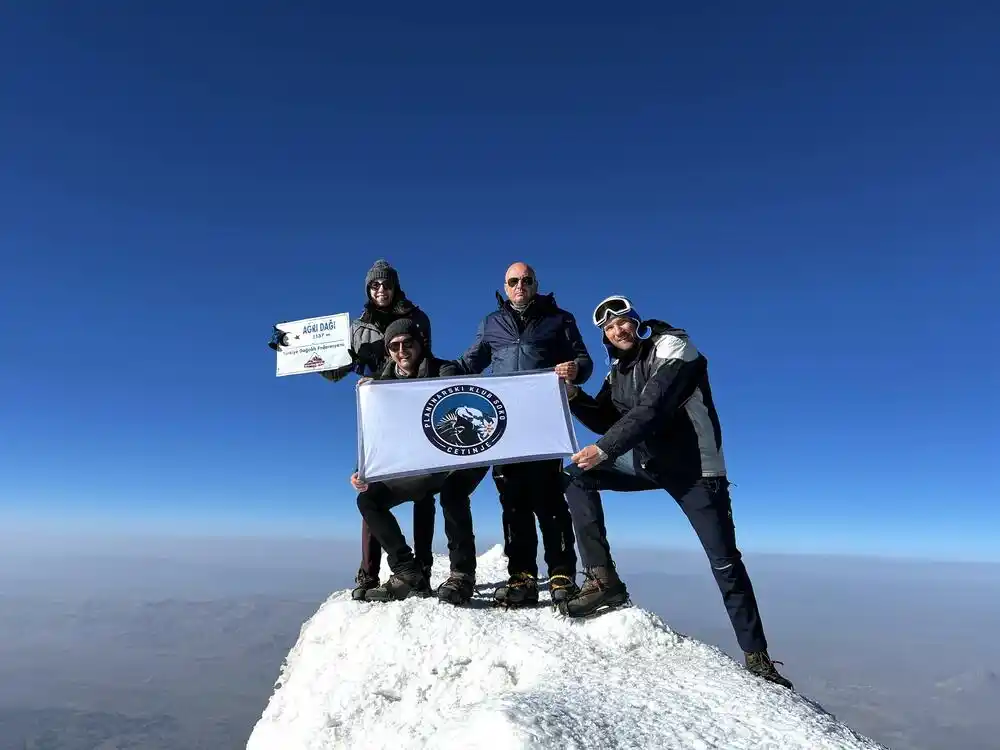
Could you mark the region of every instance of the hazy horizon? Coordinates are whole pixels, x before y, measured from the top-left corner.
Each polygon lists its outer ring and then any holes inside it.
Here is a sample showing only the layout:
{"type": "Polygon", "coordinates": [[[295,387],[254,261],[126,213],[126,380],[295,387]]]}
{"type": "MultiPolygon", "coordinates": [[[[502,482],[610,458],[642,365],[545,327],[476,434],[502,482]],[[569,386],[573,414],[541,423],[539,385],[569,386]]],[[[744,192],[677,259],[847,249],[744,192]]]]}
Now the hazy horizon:
{"type": "MultiPolygon", "coordinates": [[[[106,539],[78,538],[75,549],[4,545],[0,554],[0,659],[9,678],[0,687],[0,749],[47,748],[93,750],[104,742],[133,740],[152,750],[240,749],[267,701],[282,661],[305,621],[332,592],[349,586],[358,562],[357,540],[265,538],[149,538],[109,547],[106,539]]],[[[946,564],[840,556],[747,554],[774,658],[781,659],[798,690],[856,729],[897,750],[989,750],[1000,733],[1000,720],[992,709],[1000,697],[1000,654],[992,636],[1000,624],[1000,565],[946,564]]],[[[657,613],[674,629],[740,656],[703,553],[687,550],[621,549],[616,551],[635,603],[657,613]]],[[[480,555],[494,543],[484,536],[477,544],[480,555]]]]}

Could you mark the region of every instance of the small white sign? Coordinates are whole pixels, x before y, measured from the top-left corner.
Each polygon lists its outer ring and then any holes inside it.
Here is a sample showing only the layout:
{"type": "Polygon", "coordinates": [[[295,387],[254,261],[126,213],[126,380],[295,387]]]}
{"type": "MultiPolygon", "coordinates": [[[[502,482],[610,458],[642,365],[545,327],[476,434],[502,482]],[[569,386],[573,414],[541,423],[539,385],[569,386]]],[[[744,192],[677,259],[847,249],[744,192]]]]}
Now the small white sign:
{"type": "Polygon", "coordinates": [[[275,325],[279,330],[287,334],[288,346],[278,346],[276,372],[277,377],[329,370],[351,364],[351,358],[348,352],[350,345],[350,317],[348,313],[331,315],[281,323],[275,325]]]}

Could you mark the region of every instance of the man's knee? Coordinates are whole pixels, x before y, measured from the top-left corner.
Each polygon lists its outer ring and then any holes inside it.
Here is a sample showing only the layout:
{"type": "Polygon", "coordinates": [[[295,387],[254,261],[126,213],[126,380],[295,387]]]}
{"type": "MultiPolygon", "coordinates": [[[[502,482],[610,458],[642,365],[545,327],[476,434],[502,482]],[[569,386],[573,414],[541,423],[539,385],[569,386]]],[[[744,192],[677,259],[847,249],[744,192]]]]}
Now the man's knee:
{"type": "Polygon", "coordinates": [[[384,503],[387,495],[391,498],[391,493],[387,493],[384,489],[384,486],[370,486],[367,490],[359,493],[357,499],[357,505],[359,510],[364,514],[366,510],[376,509],[379,505],[384,503]]]}

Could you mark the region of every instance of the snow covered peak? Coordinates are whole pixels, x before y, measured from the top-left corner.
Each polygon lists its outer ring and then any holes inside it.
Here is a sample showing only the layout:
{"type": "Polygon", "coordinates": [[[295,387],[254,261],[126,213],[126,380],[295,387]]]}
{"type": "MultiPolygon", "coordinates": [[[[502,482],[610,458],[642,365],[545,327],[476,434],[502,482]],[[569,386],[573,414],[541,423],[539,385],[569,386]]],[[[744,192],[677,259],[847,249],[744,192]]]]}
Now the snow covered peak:
{"type": "MultiPolygon", "coordinates": [[[[752,676],[720,650],[672,632],[658,617],[635,606],[586,621],[570,621],[547,607],[517,611],[495,610],[491,605],[492,589],[508,576],[502,548],[495,546],[477,559],[477,596],[464,608],[421,598],[386,604],[352,602],[347,591],[334,593],[305,624],[284,666],[275,691],[249,739],[246,750],[330,750],[334,748],[470,750],[630,749],[685,750],[763,748],[827,750],[882,749],[882,745],[860,736],[798,695],[752,676]]],[[[447,577],[448,561],[443,555],[435,560],[433,586],[447,577]]]]}

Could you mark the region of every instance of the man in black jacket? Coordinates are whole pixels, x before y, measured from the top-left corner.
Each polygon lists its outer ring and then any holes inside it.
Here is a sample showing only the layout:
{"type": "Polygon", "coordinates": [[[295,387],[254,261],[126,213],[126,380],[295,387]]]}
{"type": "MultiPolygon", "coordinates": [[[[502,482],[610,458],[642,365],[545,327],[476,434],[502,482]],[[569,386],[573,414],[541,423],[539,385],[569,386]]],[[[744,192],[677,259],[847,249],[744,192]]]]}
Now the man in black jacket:
{"type": "MultiPolygon", "coordinates": [[[[495,465],[493,474],[500,498],[509,580],[495,591],[496,602],[509,607],[530,605],[538,601],[536,515],[541,532],[553,601],[560,601],[579,590],[575,585],[576,562],[572,522],[562,486],[561,459],[495,465]]],[[[528,264],[514,263],[508,268],[505,278],[506,301],[497,293],[498,309],[485,317],[480,324],[474,342],[458,361],[466,373],[477,374],[489,368],[494,376],[526,371],[553,368],[571,383],[582,384],[591,376],[593,364],[573,316],[557,306],[552,294],[538,295],[538,277],[528,264]]]]}
{"type": "MultiPolygon", "coordinates": [[[[449,577],[437,590],[438,599],[455,604],[465,604],[474,592],[476,564],[475,544],[470,497],[487,472],[486,466],[366,484],[360,481],[356,472],[350,482],[359,492],[357,503],[366,524],[387,554],[392,573],[387,582],[363,592],[366,601],[389,601],[407,598],[412,593],[420,594],[429,590],[429,573],[414,557],[390,508],[408,500],[426,498],[438,492],[448,540],[451,569],[449,577]]],[[[387,326],[384,338],[390,357],[377,380],[447,377],[462,374],[456,364],[433,357],[422,334],[422,329],[409,319],[400,319],[387,326]]]]}
{"type": "Polygon", "coordinates": [[[596,397],[589,396],[574,385],[568,385],[571,410],[581,423],[602,437],[573,456],[566,490],[587,579],[579,594],[559,606],[568,616],[588,616],[604,608],[622,605],[628,599],[627,589],[616,573],[607,538],[600,489],[625,492],[664,489],[676,500],[695,530],[708,557],[748,669],[766,679],[791,688],[791,683],[778,673],[771,661],[754,591],[736,542],[719,418],[712,398],[706,357],[698,351],[685,332],[658,320],[642,320],[627,297],[608,297],[594,310],[593,323],[604,331],[603,341],[611,358],[611,369],[596,397]]]}

